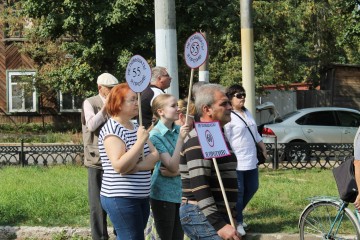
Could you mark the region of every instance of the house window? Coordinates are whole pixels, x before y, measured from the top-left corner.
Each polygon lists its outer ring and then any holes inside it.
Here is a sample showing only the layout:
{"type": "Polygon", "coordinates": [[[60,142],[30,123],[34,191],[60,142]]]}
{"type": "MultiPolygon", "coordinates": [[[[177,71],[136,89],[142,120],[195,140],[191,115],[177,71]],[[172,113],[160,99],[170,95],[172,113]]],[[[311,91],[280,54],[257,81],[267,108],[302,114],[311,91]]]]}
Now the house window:
{"type": "Polygon", "coordinates": [[[83,100],[82,97],[72,95],[71,93],[62,93],[60,90],[59,94],[60,106],[60,112],[79,112],[81,111],[82,103],[83,100]]]}
{"type": "Polygon", "coordinates": [[[37,112],[37,94],[36,90],[34,86],[35,81],[34,77],[36,73],[35,71],[7,71],[8,101],[8,112],[37,112]]]}

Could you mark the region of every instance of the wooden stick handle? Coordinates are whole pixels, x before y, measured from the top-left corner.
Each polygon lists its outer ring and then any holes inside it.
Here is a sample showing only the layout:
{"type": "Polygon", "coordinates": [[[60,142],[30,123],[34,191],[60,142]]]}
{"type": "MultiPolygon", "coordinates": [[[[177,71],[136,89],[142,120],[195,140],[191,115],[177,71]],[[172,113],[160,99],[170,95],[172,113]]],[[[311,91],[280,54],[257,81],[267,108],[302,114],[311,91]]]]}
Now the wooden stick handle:
{"type": "Polygon", "coordinates": [[[185,125],[186,124],[188,123],[188,117],[189,109],[191,98],[192,89],[193,81],[194,70],[192,67],[191,72],[190,80],[189,89],[187,104],[186,117],[185,125]]]}
{"type": "Polygon", "coordinates": [[[213,161],[217,175],[218,180],[221,188],[222,193],[226,207],[229,219],[230,219],[231,225],[235,228],[236,228],[232,215],[230,209],[227,198],[224,188],[220,173],[218,167],[217,163],[216,158],[212,158],[213,160],[213,161]]]}
{"type": "MultiPolygon", "coordinates": [[[[141,95],[138,91],[137,95],[138,99],[138,104],[139,116],[138,120],[139,118],[139,125],[141,126],[143,125],[142,121],[142,117],[141,102],[141,95]]],[[[142,160],[143,162],[145,158],[144,155],[144,149],[143,147],[142,154],[142,160]]]]}

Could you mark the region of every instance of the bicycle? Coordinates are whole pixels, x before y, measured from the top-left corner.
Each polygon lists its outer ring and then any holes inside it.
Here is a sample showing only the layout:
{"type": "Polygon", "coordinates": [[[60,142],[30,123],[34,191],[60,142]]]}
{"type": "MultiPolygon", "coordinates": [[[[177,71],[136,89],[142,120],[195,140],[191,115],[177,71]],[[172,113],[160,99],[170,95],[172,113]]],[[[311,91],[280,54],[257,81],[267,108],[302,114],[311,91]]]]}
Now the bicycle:
{"type": "Polygon", "coordinates": [[[336,197],[319,196],[321,197],[315,197],[309,198],[310,202],[305,208],[301,214],[299,220],[300,240],[327,239],[335,240],[336,239],[360,239],[360,217],[358,212],[351,206],[347,203],[336,197]]]}

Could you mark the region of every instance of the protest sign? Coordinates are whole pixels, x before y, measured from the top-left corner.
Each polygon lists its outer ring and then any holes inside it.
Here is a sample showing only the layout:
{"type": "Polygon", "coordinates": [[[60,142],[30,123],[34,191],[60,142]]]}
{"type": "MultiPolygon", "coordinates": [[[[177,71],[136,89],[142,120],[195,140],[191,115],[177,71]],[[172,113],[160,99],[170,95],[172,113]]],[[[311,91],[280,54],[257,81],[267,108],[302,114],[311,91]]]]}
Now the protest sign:
{"type": "Polygon", "coordinates": [[[205,61],[207,57],[208,53],[208,48],[206,40],[202,34],[197,32],[196,32],[187,39],[185,46],[185,55],[184,53],[186,64],[191,68],[197,68],[201,66],[205,61]]]}
{"type": "Polygon", "coordinates": [[[184,54],[186,63],[191,69],[190,81],[189,85],[188,100],[186,116],[186,122],[188,122],[188,115],[191,97],[191,91],[193,83],[194,68],[198,68],[199,67],[205,62],[208,55],[208,46],[206,40],[202,34],[197,32],[196,32],[187,39],[185,46],[185,50],[184,54]]]}
{"type": "Polygon", "coordinates": [[[150,83],[151,75],[151,69],[149,65],[145,59],[142,56],[138,55],[134,55],[130,60],[127,66],[126,71],[126,75],[125,73],[126,80],[129,86],[134,92],[139,93],[145,90],[149,84],[150,83]]]}
{"type": "Polygon", "coordinates": [[[212,158],[213,162],[216,172],[219,183],[226,207],[229,219],[232,226],[235,227],[235,224],[233,219],[231,213],[227,198],[221,177],[219,169],[217,163],[216,158],[218,158],[230,155],[229,149],[228,149],[222,132],[218,121],[212,122],[198,122],[194,124],[196,129],[203,154],[204,159],[208,159],[212,158]]]}
{"type": "Polygon", "coordinates": [[[195,125],[202,151],[205,159],[209,159],[222,157],[230,155],[229,149],[228,148],[225,142],[223,134],[220,127],[219,122],[215,121],[216,122],[196,122],[195,125]]]}
{"type": "Polygon", "coordinates": [[[133,91],[137,93],[138,98],[139,116],[139,123],[142,127],[142,120],[141,101],[141,97],[140,93],[145,90],[148,86],[150,82],[151,78],[151,69],[149,65],[145,59],[142,56],[138,55],[134,55],[130,60],[128,64],[126,69],[125,76],[127,82],[129,86],[133,91]]]}

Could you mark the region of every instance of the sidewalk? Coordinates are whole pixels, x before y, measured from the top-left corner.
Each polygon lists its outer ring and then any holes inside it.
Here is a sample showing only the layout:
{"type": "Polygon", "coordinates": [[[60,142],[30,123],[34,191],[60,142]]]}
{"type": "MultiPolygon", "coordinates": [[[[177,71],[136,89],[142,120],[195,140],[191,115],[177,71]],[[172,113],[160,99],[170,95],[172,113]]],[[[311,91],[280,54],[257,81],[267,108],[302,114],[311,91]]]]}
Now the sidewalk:
{"type": "MultiPolygon", "coordinates": [[[[66,239],[63,237],[68,236],[70,240],[70,237],[78,237],[91,239],[90,234],[90,229],[88,228],[57,227],[53,227],[49,228],[45,227],[16,227],[0,226],[0,240],[16,239],[20,240],[24,240],[28,239],[37,240],[37,239],[52,240],[56,236],[59,240],[59,236],[63,236],[61,239],[66,239]]],[[[253,233],[248,233],[244,239],[249,240],[299,240],[299,234],[291,234],[273,233],[269,234],[253,233]]],[[[111,234],[109,239],[114,240],[115,236],[111,234]]],[[[112,229],[109,228],[109,233],[112,233],[112,229]]]]}

